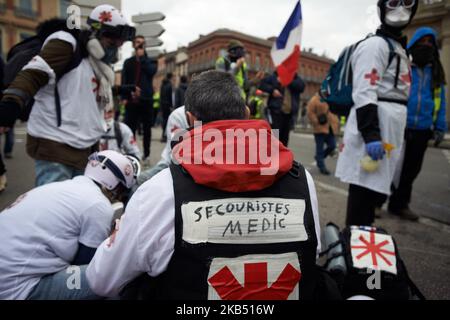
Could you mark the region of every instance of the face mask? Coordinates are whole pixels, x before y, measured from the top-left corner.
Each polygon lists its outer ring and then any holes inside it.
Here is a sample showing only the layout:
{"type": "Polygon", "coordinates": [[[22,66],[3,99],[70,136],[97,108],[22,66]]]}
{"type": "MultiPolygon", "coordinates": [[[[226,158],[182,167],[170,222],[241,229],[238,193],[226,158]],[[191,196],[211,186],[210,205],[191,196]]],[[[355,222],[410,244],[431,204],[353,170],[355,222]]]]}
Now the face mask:
{"type": "Polygon", "coordinates": [[[408,25],[410,21],[411,17],[411,10],[406,8],[403,6],[399,6],[399,7],[393,10],[386,13],[385,21],[388,26],[395,27],[395,28],[404,27],[408,25]]]}
{"type": "Polygon", "coordinates": [[[411,53],[413,58],[413,62],[420,67],[424,67],[428,64],[433,62],[434,54],[434,48],[427,46],[422,45],[418,45],[411,50],[411,53]]]}
{"type": "Polygon", "coordinates": [[[113,47],[109,47],[105,48],[104,47],[105,55],[102,59],[103,62],[107,64],[111,64],[117,62],[118,48],[114,46],[113,47]]]}
{"type": "Polygon", "coordinates": [[[245,50],[242,48],[234,48],[229,51],[229,55],[230,59],[232,62],[236,62],[239,59],[245,56],[245,50]]]}

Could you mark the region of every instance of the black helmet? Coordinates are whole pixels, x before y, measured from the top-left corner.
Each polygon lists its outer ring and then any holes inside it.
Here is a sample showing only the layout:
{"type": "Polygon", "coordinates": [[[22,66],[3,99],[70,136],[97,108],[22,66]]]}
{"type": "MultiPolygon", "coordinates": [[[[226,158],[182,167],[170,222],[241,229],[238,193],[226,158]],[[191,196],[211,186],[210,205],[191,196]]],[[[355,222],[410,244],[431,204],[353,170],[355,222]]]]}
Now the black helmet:
{"type": "MultiPolygon", "coordinates": [[[[388,2],[393,0],[378,0],[378,7],[379,11],[380,19],[383,25],[387,25],[388,26],[386,22],[386,5],[388,2]]],[[[414,0],[414,4],[412,8],[411,9],[411,15],[410,20],[408,23],[409,25],[417,12],[419,4],[419,0],[414,0]]],[[[391,28],[398,29],[402,29],[405,27],[400,28],[396,28],[389,26],[391,28]]],[[[399,0],[397,1],[401,1],[403,0],[399,0]]]]}

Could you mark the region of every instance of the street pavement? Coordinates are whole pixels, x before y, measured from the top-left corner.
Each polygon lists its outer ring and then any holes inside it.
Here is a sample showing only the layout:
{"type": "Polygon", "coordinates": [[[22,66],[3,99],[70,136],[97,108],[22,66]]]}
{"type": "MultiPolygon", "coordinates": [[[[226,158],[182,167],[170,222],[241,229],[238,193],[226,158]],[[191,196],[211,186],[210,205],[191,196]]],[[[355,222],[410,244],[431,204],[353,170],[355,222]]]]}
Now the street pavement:
{"type": "MultiPolygon", "coordinates": [[[[415,185],[411,207],[415,211],[421,215],[420,222],[403,221],[384,212],[381,219],[376,220],[375,225],[384,228],[394,236],[411,277],[428,299],[450,299],[450,154],[449,150],[436,149],[432,148],[428,150],[422,172],[415,185]]],[[[315,181],[319,200],[320,220],[322,228],[329,222],[333,222],[339,226],[344,227],[347,191],[348,186],[342,183],[332,176],[322,176],[315,167],[314,160],[315,145],[313,136],[309,134],[292,133],[290,145],[296,157],[310,172],[313,176],[315,181]]],[[[33,161],[26,155],[25,148],[26,131],[22,125],[16,129],[16,141],[13,159],[6,159],[8,182],[7,190],[0,194],[0,211],[11,203],[21,194],[32,188],[34,184],[34,172],[33,161]]],[[[164,145],[158,141],[161,136],[161,130],[154,128],[152,145],[151,164],[156,164],[159,158],[164,145]]],[[[326,160],[330,171],[334,171],[337,158],[326,160]]]]}

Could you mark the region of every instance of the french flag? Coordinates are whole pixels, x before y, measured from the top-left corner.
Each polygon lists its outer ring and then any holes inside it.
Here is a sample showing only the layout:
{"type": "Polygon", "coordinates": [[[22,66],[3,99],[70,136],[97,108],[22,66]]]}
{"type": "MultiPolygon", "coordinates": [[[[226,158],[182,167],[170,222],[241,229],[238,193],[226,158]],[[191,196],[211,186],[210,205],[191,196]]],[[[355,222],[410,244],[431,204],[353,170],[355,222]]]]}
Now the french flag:
{"type": "Polygon", "coordinates": [[[293,80],[298,69],[301,50],[302,26],[302,15],[301,4],[299,0],[289,19],[273,46],[271,52],[271,56],[275,66],[282,85],[285,86],[289,85],[293,80]]]}

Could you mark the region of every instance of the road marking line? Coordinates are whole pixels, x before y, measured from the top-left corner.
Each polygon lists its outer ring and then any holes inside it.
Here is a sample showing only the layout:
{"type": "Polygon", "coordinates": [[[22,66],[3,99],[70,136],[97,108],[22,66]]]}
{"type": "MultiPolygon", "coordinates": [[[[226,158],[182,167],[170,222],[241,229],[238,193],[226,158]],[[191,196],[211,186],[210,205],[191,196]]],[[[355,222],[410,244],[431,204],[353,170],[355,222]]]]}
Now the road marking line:
{"type": "Polygon", "coordinates": [[[448,258],[450,255],[443,253],[435,252],[427,250],[428,251],[416,249],[408,247],[399,246],[399,249],[403,251],[404,250],[409,251],[426,255],[427,254],[432,255],[436,255],[448,258]]]}
{"type": "Polygon", "coordinates": [[[27,134],[27,130],[25,129],[15,129],[14,132],[15,135],[25,135],[27,134]]]}

